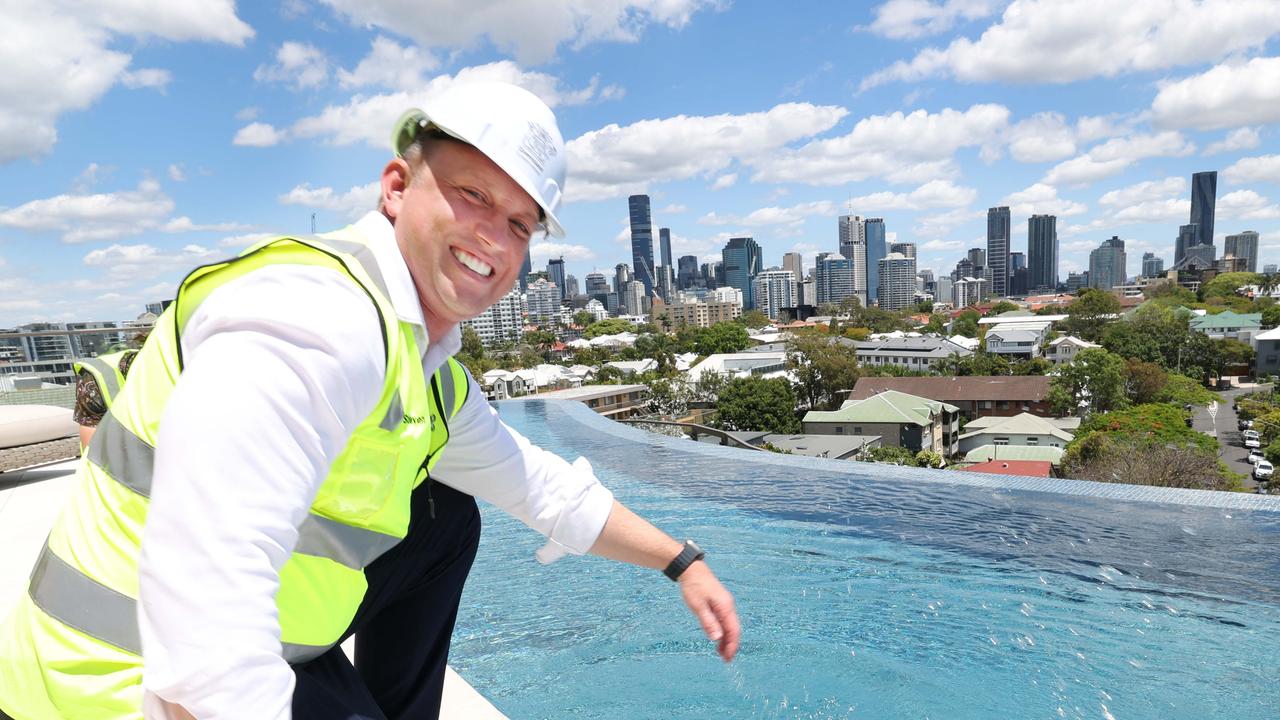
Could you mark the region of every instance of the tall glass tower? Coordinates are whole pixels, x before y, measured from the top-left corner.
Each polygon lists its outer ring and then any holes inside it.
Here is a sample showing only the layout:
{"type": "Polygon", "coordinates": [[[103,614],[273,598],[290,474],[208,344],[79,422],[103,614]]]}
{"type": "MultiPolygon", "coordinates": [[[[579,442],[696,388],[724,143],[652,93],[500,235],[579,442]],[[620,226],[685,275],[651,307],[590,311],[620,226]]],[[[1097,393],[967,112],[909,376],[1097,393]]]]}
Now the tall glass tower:
{"type": "Polygon", "coordinates": [[[632,266],[635,279],[643,284],[646,298],[653,294],[654,280],[653,231],[650,206],[650,199],[648,195],[631,195],[629,199],[629,208],[632,255],[632,266]]]}
{"type": "Polygon", "coordinates": [[[989,207],[987,218],[988,222],[987,233],[987,264],[992,270],[992,293],[999,298],[1009,294],[1008,280],[1009,266],[1011,216],[1009,206],[989,207]]]}
{"type": "Polygon", "coordinates": [[[880,261],[886,257],[885,225],[883,218],[867,218],[864,223],[866,266],[867,277],[865,282],[868,304],[879,303],[880,269],[880,261]]]}
{"type": "Polygon", "coordinates": [[[1056,289],[1058,280],[1058,240],[1056,232],[1056,215],[1033,215],[1028,222],[1028,251],[1029,281],[1030,289],[1042,288],[1056,289]]]}
{"type": "Polygon", "coordinates": [[[1212,171],[1193,173],[1192,180],[1192,189],[1190,223],[1198,226],[1196,233],[1196,245],[1209,245],[1214,244],[1214,228],[1216,201],[1216,187],[1217,171],[1212,171]]]}
{"type": "Polygon", "coordinates": [[[725,284],[742,292],[744,310],[754,308],[752,289],[752,282],[762,269],[761,249],[752,237],[739,237],[730,239],[722,251],[725,284]]]}

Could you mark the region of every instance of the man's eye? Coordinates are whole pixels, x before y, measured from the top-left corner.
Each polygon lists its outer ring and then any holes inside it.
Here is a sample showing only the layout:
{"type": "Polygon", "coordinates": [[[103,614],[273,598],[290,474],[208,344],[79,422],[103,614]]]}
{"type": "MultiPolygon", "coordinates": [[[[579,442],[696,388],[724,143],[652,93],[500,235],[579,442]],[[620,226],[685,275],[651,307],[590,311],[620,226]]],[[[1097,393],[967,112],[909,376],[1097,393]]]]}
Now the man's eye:
{"type": "Polygon", "coordinates": [[[461,188],[462,192],[468,196],[473,201],[483,204],[485,199],[483,194],[473,188],[465,187],[461,188]]]}
{"type": "Polygon", "coordinates": [[[518,220],[512,220],[510,224],[513,230],[519,238],[526,239],[530,237],[531,232],[526,224],[518,220]]]}

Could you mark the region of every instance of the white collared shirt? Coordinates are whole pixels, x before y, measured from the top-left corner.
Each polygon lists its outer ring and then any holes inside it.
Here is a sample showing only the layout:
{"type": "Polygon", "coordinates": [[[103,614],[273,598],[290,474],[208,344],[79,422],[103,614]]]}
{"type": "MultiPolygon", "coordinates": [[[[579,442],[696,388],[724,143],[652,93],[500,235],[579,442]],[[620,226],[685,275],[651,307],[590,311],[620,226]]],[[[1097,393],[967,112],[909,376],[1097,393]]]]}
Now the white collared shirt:
{"type": "MultiPolygon", "coordinates": [[[[385,354],[377,312],[365,293],[346,276],[328,268],[274,264],[225,283],[201,303],[182,332],[184,370],[165,408],[156,455],[151,501],[141,554],[139,619],[145,659],[146,717],[165,718],[159,698],[181,705],[201,720],[290,717],[295,674],[282,657],[275,601],[279,570],[290,555],[315,494],[354,428],[375,408],[385,377],[385,354]]],[[[550,539],[542,558],[587,551],[601,532],[614,499],[583,463],[571,464],[536,447],[500,421],[473,379],[466,403],[450,424],[451,438],[432,473],[436,480],[500,507],[550,539]]],[[[372,212],[354,226],[370,241],[398,316],[405,322],[424,324],[417,294],[387,218],[372,212]]],[[[423,359],[423,372],[430,376],[461,346],[460,331],[455,327],[443,338],[432,338],[423,359]]]]}

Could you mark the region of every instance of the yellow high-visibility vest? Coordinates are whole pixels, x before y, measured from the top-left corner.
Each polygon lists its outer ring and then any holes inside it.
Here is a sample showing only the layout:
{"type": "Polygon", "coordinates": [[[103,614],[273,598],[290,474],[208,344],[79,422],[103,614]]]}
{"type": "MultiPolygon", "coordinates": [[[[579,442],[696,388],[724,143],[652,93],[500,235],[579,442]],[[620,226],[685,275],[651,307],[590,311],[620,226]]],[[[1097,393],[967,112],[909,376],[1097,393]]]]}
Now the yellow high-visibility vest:
{"type": "Polygon", "coordinates": [[[118,394],[125,380],[125,375],[121,370],[121,366],[126,356],[136,351],[127,350],[95,357],[82,359],[74,363],[73,367],[76,373],[86,372],[93,377],[99,388],[105,404],[108,409],[118,394]]]}
{"type": "Polygon", "coordinates": [[[333,646],[349,625],[367,590],[364,568],[404,538],[410,521],[410,493],[426,479],[449,438],[447,423],[464,404],[469,387],[467,372],[452,358],[429,379],[423,376],[421,361],[427,340],[424,328],[399,321],[372,251],[352,228],[323,236],[275,238],[255,245],[236,258],[196,269],[181,284],[176,301],[162,314],[94,436],[77,471],[77,485],[38,558],[27,593],[0,627],[0,709],[17,720],[141,720],[143,666],[137,616],[138,558],[149,501],[154,456],[163,410],[183,368],[180,334],[196,308],[217,287],[267,265],[290,264],[334,268],[366,290],[380,315],[386,350],[386,375],[378,405],[356,428],[322,484],[299,531],[297,545],[281,571],[277,602],[283,655],[291,664],[316,658],[333,646]]]}

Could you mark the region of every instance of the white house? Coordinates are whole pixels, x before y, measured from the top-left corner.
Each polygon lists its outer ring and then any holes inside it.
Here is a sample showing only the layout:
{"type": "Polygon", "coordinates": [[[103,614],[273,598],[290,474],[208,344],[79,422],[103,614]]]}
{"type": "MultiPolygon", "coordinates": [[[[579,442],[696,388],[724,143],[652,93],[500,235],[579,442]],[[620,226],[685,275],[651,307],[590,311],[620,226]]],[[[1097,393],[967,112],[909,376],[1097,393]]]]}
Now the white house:
{"type": "MultiPolygon", "coordinates": [[[[959,438],[959,451],[965,453],[985,445],[1005,446],[1003,445],[1064,448],[1075,436],[1065,428],[1063,423],[1024,412],[1011,417],[989,417],[977,419],[967,424],[959,438]]],[[[1078,428],[1078,418],[1065,425],[1078,428]]]]}
{"type": "Polygon", "coordinates": [[[1056,364],[1071,362],[1081,350],[1093,348],[1098,348],[1102,346],[1073,336],[1063,336],[1050,342],[1047,357],[1051,361],[1056,364]]]}

